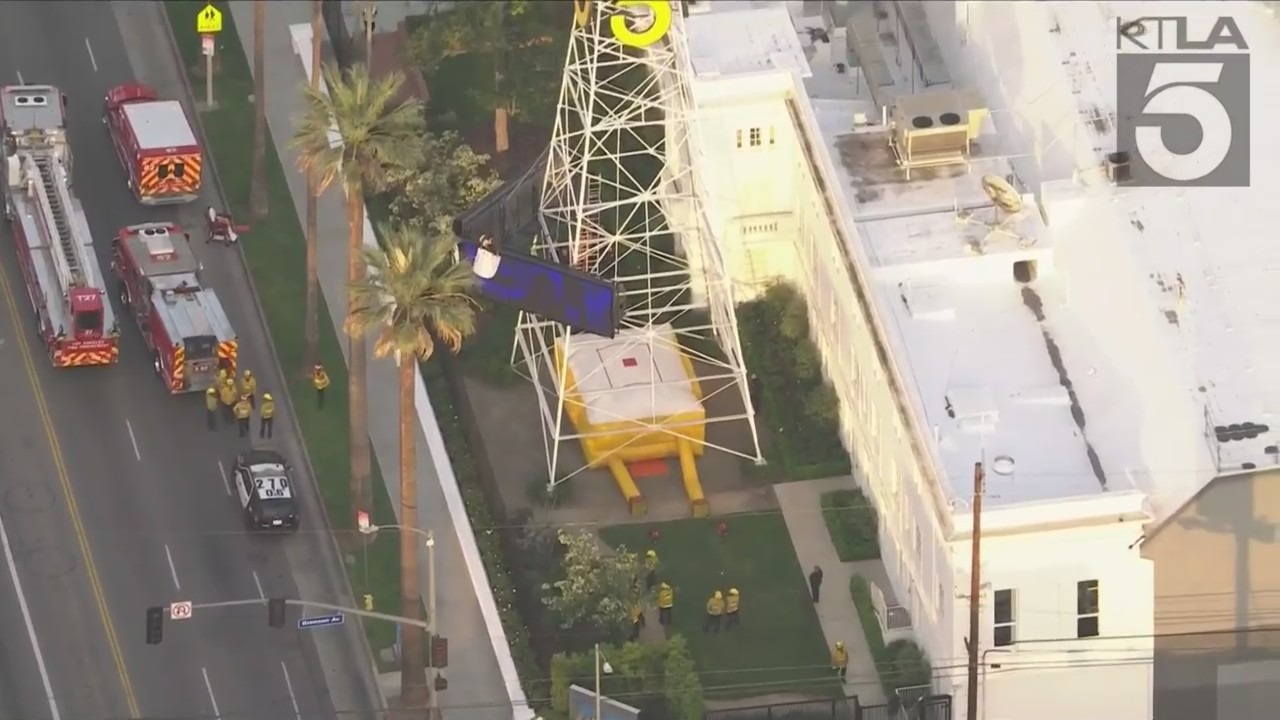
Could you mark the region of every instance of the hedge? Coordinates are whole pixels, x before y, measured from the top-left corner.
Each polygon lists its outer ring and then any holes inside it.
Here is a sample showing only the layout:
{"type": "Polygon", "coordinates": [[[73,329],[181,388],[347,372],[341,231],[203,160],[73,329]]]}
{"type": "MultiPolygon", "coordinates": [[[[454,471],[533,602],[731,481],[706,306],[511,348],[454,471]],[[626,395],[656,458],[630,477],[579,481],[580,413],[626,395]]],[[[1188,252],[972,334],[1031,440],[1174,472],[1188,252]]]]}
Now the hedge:
{"type": "Polygon", "coordinates": [[[915,642],[908,640],[897,640],[886,645],[877,615],[872,602],[869,583],[861,576],[856,574],[850,579],[850,592],[886,697],[893,697],[897,688],[930,685],[932,677],[932,668],[924,652],[915,642]]]}
{"type": "MultiPolygon", "coordinates": [[[[601,675],[601,690],[605,696],[640,709],[642,717],[660,717],[669,720],[703,720],[706,712],[703,690],[686,641],[681,635],[674,635],[661,643],[627,643],[621,646],[600,646],[600,657],[611,665],[612,673],[601,675]]],[[[595,652],[556,654],[551,662],[551,710],[543,716],[548,720],[567,720],[571,715],[569,705],[569,686],[574,685],[595,691],[595,652]]]]}
{"type": "Polygon", "coordinates": [[[823,493],[820,502],[823,516],[832,542],[842,563],[877,559],[881,556],[878,544],[878,518],[875,510],[859,489],[842,489],[823,493]]]}
{"type": "Polygon", "coordinates": [[[771,446],[770,453],[783,467],[788,480],[800,480],[851,474],[851,461],[840,439],[838,403],[835,393],[823,376],[821,357],[809,334],[808,315],[804,297],[790,284],[778,284],[769,288],[762,297],[739,305],[738,316],[744,357],[752,375],[758,409],[767,425],[771,446]]]}

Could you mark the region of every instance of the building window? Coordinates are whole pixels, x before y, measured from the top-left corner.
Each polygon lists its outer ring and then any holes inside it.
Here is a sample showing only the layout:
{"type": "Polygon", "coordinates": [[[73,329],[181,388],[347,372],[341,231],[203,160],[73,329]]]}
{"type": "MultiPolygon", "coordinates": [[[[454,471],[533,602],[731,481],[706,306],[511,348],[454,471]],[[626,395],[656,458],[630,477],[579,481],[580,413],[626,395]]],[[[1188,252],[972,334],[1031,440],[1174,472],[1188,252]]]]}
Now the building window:
{"type": "Polygon", "coordinates": [[[995,590],[994,597],[993,638],[995,647],[1005,647],[1015,644],[1015,591],[1011,589],[995,590]]]}
{"type": "Polygon", "coordinates": [[[1077,583],[1077,638],[1084,638],[1096,637],[1100,635],[1099,618],[1100,611],[1099,598],[1099,580],[1085,580],[1077,583]]]}
{"type": "Polygon", "coordinates": [[[735,131],[735,148],[743,148],[743,130],[739,129],[735,131]]]}
{"type": "Polygon", "coordinates": [[[767,128],[768,132],[768,145],[776,145],[776,131],[774,126],[770,126],[767,128]]]}
{"type": "Polygon", "coordinates": [[[750,147],[758,147],[762,145],[762,133],[761,128],[755,127],[749,129],[748,137],[750,147]]]}

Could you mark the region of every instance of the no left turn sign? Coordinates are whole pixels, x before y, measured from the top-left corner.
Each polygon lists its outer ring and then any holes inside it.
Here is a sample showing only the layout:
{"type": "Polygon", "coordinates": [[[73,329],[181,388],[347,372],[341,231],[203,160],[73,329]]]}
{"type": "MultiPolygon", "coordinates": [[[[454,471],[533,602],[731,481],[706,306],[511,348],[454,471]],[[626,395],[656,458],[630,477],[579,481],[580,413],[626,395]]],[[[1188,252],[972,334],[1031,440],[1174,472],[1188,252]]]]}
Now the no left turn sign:
{"type": "Polygon", "coordinates": [[[170,604],[170,616],[172,620],[183,620],[191,618],[193,611],[193,603],[189,601],[184,601],[180,602],[175,602],[170,604]]]}

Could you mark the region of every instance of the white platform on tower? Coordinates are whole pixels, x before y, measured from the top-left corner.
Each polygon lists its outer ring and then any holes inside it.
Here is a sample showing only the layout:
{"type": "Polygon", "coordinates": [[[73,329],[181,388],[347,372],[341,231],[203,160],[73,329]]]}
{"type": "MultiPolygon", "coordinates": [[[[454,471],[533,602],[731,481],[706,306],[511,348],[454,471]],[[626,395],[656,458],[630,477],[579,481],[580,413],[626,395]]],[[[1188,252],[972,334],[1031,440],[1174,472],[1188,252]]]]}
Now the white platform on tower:
{"type": "MultiPolygon", "coordinates": [[[[973,53],[996,58],[986,71],[1013,94],[1002,97],[994,85],[978,87],[993,116],[966,166],[903,175],[892,156],[884,129],[854,127],[882,116],[847,49],[846,27],[828,28],[800,2],[724,2],[687,20],[690,47],[706,81],[790,72],[793,44],[810,57],[796,96],[813,159],[834,192],[848,255],[861,269],[907,389],[908,401],[927,437],[947,495],[962,502],[971,495],[974,458],[1006,456],[1016,460],[1016,475],[987,475],[989,503],[996,506],[1127,497],[1139,489],[1159,517],[1173,511],[1218,473],[1277,463],[1264,449],[1280,441],[1280,376],[1265,370],[1280,350],[1280,295],[1280,246],[1271,230],[1280,225],[1280,171],[1274,163],[1254,162],[1252,188],[1175,190],[1113,186],[1102,177],[1103,157],[1116,146],[1110,123],[1095,117],[1114,118],[1114,17],[1126,11],[1095,2],[1005,4],[985,15],[986,39],[971,16],[973,53]],[[1039,103],[1059,109],[1058,101],[1074,109],[1057,123],[1068,147],[1086,137],[1090,144],[1066,173],[1029,186],[1023,214],[976,246],[988,232],[979,222],[997,217],[979,182],[985,174],[1009,178],[1035,148],[1002,146],[997,136],[1039,103]],[[1217,443],[1212,428],[1248,422],[1267,424],[1271,433],[1245,441],[1217,443]],[[1015,263],[1035,262],[1037,278],[1027,286],[1014,280],[1015,263]]],[[[1215,3],[1204,13],[1238,13],[1249,33],[1254,67],[1280,67],[1280,23],[1260,24],[1247,3],[1215,3]]],[[[1254,127],[1280,109],[1274,73],[1254,72],[1254,127]]],[[[1254,132],[1253,157],[1280,157],[1276,134],[1254,132]]],[[[884,58],[896,84],[887,97],[911,93],[909,79],[891,58],[884,58]]]]}

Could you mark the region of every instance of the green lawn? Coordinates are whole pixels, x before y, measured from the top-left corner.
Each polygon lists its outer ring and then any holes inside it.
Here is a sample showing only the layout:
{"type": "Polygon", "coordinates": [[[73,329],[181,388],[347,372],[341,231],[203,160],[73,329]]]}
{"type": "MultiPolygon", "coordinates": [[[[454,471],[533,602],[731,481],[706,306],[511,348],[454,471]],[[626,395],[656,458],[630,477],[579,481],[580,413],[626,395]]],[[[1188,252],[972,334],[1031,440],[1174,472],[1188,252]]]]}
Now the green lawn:
{"type": "MultiPolygon", "coordinates": [[[[349,449],[347,439],[346,365],[322,296],[321,301],[321,356],[333,382],[325,411],[317,410],[309,380],[303,373],[305,278],[305,242],[276,149],[269,144],[267,165],[270,211],[268,218],[254,223],[246,242],[242,244],[295,405],[298,420],[323,499],[336,533],[352,533],[353,515],[348,490],[349,449]]],[[[201,117],[210,154],[235,217],[247,217],[253,145],[252,77],[237,37],[231,13],[224,6],[220,73],[214,78],[218,110],[203,113],[201,117]]],[[[357,555],[357,565],[348,569],[356,598],[372,593],[378,610],[396,612],[399,595],[398,539],[388,533],[357,555]]],[[[190,31],[203,3],[168,0],[164,5],[189,74],[200,59],[200,38],[190,31]]],[[[394,644],[395,626],[373,621],[364,623],[374,652],[394,644]]],[[[395,523],[389,498],[375,468],[374,522],[395,523]]],[[[203,78],[191,76],[193,87],[203,88],[203,78]]]]}
{"type": "Polygon", "coordinates": [[[676,589],[675,628],[688,638],[707,696],[751,696],[785,691],[834,697],[841,691],[831,676],[828,650],[807,590],[806,579],[798,563],[782,516],[776,514],[750,514],[652,524],[639,523],[605,528],[600,533],[611,546],[623,545],[639,555],[654,547],[661,560],[660,575],[676,589]],[[708,635],[701,632],[706,600],[715,589],[725,591],[735,586],[742,594],[742,626],[728,634],[708,635]],[[725,522],[728,531],[722,538],[716,531],[717,523],[725,522]],[[650,540],[650,531],[659,531],[657,542],[650,540]]]}

